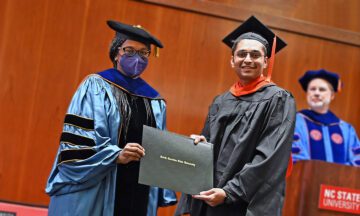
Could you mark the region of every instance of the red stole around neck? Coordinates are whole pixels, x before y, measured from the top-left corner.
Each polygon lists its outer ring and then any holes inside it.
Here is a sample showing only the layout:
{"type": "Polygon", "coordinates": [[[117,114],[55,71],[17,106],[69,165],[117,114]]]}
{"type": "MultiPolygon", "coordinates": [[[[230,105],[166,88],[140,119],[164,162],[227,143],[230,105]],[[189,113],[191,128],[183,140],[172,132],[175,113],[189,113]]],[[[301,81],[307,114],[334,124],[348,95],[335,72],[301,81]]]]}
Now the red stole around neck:
{"type": "Polygon", "coordinates": [[[253,81],[247,84],[248,85],[243,85],[239,82],[241,81],[236,82],[230,89],[230,91],[234,96],[239,97],[245,95],[250,94],[257,91],[257,90],[266,85],[272,83],[271,81],[266,80],[266,78],[265,77],[261,75],[253,81]]]}

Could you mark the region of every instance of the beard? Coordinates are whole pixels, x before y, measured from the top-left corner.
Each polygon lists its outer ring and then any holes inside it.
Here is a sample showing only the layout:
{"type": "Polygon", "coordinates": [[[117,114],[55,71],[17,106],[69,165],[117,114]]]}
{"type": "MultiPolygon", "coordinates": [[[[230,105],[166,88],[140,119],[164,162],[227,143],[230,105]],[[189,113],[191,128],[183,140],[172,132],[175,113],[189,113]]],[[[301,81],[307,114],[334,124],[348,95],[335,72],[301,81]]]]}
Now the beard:
{"type": "Polygon", "coordinates": [[[321,101],[316,101],[316,102],[309,100],[309,102],[308,103],[311,108],[314,109],[324,108],[329,106],[331,100],[329,99],[331,98],[326,98],[321,101]]]}

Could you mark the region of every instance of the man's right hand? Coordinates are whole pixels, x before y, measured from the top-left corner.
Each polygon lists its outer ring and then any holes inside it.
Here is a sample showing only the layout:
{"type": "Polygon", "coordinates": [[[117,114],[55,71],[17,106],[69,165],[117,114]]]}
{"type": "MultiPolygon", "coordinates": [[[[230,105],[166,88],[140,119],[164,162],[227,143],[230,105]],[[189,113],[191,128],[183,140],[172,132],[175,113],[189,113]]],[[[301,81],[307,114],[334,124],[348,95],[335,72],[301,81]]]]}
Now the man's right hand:
{"type": "Polygon", "coordinates": [[[143,157],[145,154],[145,150],[140,144],[136,143],[127,143],[120,153],[117,159],[117,163],[122,164],[126,164],[132,161],[139,161],[141,157],[143,157]]]}
{"type": "Polygon", "coordinates": [[[202,135],[196,135],[192,134],[191,133],[190,138],[194,139],[194,144],[198,144],[200,142],[207,142],[206,138],[202,135]]]}

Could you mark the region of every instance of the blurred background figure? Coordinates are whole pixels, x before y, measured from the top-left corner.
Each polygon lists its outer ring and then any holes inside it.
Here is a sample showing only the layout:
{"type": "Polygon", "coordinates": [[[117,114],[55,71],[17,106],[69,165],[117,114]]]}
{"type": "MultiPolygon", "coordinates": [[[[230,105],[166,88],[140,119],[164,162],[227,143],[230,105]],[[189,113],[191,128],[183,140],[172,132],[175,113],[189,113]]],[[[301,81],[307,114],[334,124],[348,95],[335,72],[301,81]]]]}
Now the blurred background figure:
{"type": "Polygon", "coordinates": [[[335,73],[320,69],[321,70],[307,71],[299,80],[301,86],[306,93],[306,98],[309,108],[299,111],[296,116],[296,125],[292,150],[294,162],[301,160],[320,160],[342,164],[356,166],[360,166],[360,142],[355,130],[352,125],[342,120],[330,111],[330,105],[335,97],[335,93],[340,91],[342,86],[339,75],[335,73]]]}

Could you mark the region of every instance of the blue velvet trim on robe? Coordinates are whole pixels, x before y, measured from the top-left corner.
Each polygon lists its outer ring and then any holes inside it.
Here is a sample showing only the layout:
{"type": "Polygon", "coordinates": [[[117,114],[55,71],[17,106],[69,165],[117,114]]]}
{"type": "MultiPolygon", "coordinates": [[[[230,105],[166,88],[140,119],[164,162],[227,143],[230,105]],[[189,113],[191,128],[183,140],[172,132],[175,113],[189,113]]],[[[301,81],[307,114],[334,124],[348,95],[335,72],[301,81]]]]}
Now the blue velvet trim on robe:
{"type": "Polygon", "coordinates": [[[294,162],[301,160],[309,160],[313,159],[311,153],[311,145],[313,145],[311,138],[312,135],[315,139],[319,139],[319,133],[322,133],[322,137],[324,140],[323,144],[325,149],[326,159],[327,162],[334,162],[347,165],[358,166],[360,165],[360,141],[353,126],[346,122],[340,119],[339,123],[335,120],[324,122],[328,124],[328,126],[320,122],[319,118],[314,120],[312,117],[317,115],[307,115],[310,111],[297,112],[296,119],[296,124],[292,149],[294,162]],[[314,124],[321,127],[321,131],[310,133],[312,132],[308,127],[309,124],[314,124]],[[341,133],[337,130],[340,128],[341,133]]]}
{"type": "Polygon", "coordinates": [[[305,110],[298,111],[308,117],[314,121],[325,125],[336,124],[337,124],[341,121],[340,120],[335,114],[330,111],[329,111],[325,114],[320,114],[308,109],[303,109],[305,110]]]}
{"type": "Polygon", "coordinates": [[[316,139],[314,139],[314,137],[310,135],[309,137],[310,145],[310,150],[311,158],[313,159],[322,160],[326,161],[326,155],[324,141],[323,137],[322,128],[320,125],[316,124],[315,124],[307,119],[306,120],[307,127],[311,135],[311,132],[317,131],[320,133],[321,137],[322,138],[316,139]]]}
{"type": "Polygon", "coordinates": [[[151,98],[152,99],[156,99],[161,98],[158,92],[148,84],[142,79],[140,77],[135,79],[133,79],[129,77],[124,76],[122,73],[117,70],[113,68],[97,73],[106,80],[118,86],[132,94],[143,97],[151,98]]]}
{"type": "Polygon", "coordinates": [[[329,126],[329,132],[331,143],[332,150],[333,156],[333,162],[338,163],[342,163],[340,164],[346,163],[345,149],[344,146],[344,140],[341,128],[340,128],[339,124],[335,124],[337,125],[333,125],[329,126]],[[334,137],[335,135],[340,138],[337,142],[335,142],[334,137]]]}
{"type": "Polygon", "coordinates": [[[320,114],[315,112],[311,110],[301,110],[300,113],[307,117],[306,122],[308,129],[310,137],[310,148],[311,158],[320,160],[329,161],[330,159],[325,157],[327,156],[325,146],[326,146],[324,142],[330,143],[332,152],[332,162],[341,163],[346,163],[346,156],[344,146],[344,140],[341,128],[339,127],[340,119],[336,115],[329,111],[325,114],[320,114]],[[321,133],[321,139],[315,140],[311,135],[311,131],[316,130],[321,133]],[[333,134],[334,135],[339,138],[341,142],[335,142],[333,138],[333,134]],[[324,130],[328,130],[328,133],[324,132],[324,130]],[[323,137],[328,135],[328,137],[323,137]]]}

